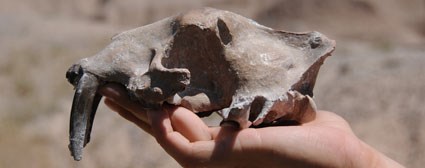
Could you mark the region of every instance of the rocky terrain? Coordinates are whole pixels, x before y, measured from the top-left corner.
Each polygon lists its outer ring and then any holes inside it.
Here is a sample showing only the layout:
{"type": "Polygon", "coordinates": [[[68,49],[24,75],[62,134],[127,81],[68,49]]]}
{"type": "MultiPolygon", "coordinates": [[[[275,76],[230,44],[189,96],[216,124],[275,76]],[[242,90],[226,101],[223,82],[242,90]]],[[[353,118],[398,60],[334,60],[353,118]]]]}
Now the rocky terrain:
{"type": "MultiPolygon", "coordinates": [[[[341,0],[266,0],[262,1],[252,0],[201,0],[172,1],[162,0],[77,0],[73,1],[59,0],[0,0],[0,162],[0,167],[44,167],[180,167],[156,143],[154,139],[106,108],[101,104],[95,122],[92,142],[86,147],[83,160],[79,162],[73,161],[67,149],[69,116],[73,93],[72,86],[65,80],[65,73],[68,67],[77,60],[94,54],[105,46],[114,34],[150,23],[185,10],[206,6],[229,10],[255,20],[269,27],[292,31],[308,31],[315,30],[337,40],[337,48],[333,55],[325,63],[320,73],[315,90],[315,98],[318,108],[335,112],[345,118],[350,124],[358,137],[388,156],[408,167],[421,167],[425,162],[425,0],[341,0]]],[[[217,122],[217,117],[213,117],[208,120],[212,125],[217,122]]]]}

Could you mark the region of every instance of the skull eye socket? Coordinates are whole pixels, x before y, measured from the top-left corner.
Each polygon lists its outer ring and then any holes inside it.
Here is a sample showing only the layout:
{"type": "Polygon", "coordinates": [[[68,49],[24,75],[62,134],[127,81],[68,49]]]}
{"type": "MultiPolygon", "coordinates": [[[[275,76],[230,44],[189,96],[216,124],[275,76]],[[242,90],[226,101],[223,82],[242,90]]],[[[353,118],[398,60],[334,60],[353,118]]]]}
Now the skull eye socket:
{"type": "Polygon", "coordinates": [[[228,44],[232,41],[232,34],[231,36],[230,31],[226,24],[223,20],[219,18],[217,21],[217,25],[219,33],[220,38],[223,43],[223,44],[227,45],[228,44]]]}

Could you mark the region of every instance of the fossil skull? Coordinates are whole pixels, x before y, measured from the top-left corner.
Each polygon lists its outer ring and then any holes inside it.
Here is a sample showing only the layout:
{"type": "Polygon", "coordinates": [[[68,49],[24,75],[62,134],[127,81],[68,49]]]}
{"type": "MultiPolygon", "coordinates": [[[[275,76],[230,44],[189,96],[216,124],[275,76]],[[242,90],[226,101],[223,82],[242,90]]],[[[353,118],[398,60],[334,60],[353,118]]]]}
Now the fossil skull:
{"type": "Polygon", "coordinates": [[[275,30],[263,26],[251,20],[230,12],[208,8],[204,8],[176,15],[151,24],[121,33],[112,38],[111,44],[94,56],[80,60],[69,69],[66,75],[70,83],[74,85],[76,89],[71,111],[70,132],[70,143],[69,147],[75,160],[80,160],[82,156],[82,149],[88,143],[95,113],[101,97],[97,92],[100,85],[109,82],[120,83],[126,87],[130,96],[147,108],[159,108],[164,103],[179,105],[187,108],[200,115],[212,112],[218,112],[225,121],[233,121],[243,128],[254,126],[268,126],[284,121],[290,121],[305,122],[314,118],[316,109],[312,98],[315,81],[320,67],[334,49],[336,43],[318,32],[296,33],[275,30]]]}

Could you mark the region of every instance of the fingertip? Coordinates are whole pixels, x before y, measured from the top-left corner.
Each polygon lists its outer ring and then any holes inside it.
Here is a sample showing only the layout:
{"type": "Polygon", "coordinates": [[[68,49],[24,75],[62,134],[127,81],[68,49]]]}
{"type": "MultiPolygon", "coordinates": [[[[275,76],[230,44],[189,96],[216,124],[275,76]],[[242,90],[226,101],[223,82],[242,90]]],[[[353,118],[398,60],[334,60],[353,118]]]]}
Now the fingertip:
{"type": "Polygon", "coordinates": [[[118,105],[117,103],[116,103],[111,99],[107,97],[105,97],[104,100],[104,104],[113,111],[116,112],[118,111],[115,110],[118,105]]]}
{"type": "Polygon", "coordinates": [[[103,87],[99,88],[98,92],[103,96],[108,98],[117,97],[118,95],[118,93],[114,88],[110,87],[103,87]]]}
{"type": "Polygon", "coordinates": [[[111,99],[107,97],[104,99],[104,102],[108,107],[113,104],[115,104],[115,102],[111,99]]]}
{"type": "Polygon", "coordinates": [[[113,83],[108,83],[103,86],[99,88],[98,92],[102,95],[109,98],[114,98],[122,96],[126,91],[124,87],[121,85],[113,83]]]}

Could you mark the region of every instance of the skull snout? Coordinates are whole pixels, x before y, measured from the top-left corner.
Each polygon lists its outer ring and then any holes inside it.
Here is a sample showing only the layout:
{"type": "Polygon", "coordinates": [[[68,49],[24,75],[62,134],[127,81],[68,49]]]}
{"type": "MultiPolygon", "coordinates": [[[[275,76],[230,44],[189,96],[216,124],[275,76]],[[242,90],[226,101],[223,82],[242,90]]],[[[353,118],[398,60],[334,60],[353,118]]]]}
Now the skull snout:
{"type": "Polygon", "coordinates": [[[75,86],[77,86],[77,85],[79,81],[79,80],[83,74],[84,73],[82,68],[81,65],[77,64],[75,64],[71,66],[66,73],[66,77],[69,83],[70,83],[75,86]]]}

